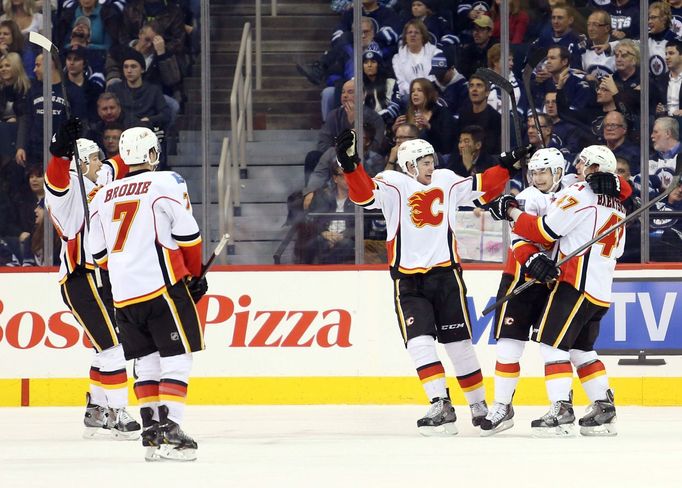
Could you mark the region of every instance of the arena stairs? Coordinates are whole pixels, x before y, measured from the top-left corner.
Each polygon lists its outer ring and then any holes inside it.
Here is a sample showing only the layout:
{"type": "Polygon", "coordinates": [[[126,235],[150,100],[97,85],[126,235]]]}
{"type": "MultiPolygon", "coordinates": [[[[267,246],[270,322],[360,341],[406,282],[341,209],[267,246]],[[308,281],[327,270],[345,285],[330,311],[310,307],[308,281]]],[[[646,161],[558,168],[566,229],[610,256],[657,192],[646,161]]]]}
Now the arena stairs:
{"type": "MultiPolygon", "coordinates": [[[[317,58],[328,45],[330,35],[338,17],[329,9],[329,0],[278,0],[278,17],[270,17],[270,2],[263,1],[262,33],[263,45],[263,89],[253,91],[254,141],[247,145],[248,178],[242,181],[240,216],[236,216],[235,247],[227,262],[233,264],[273,264],[273,255],[288,230],[284,225],[287,213],[286,196],[303,187],[303,161],[306,153],[316,146],[317,131],[321,125],[320,114],[320,88],[313,86],[296,71],[295,63],[311,61],[317,58]]],[[[183,175],[187,180],[195,214],[199,220],[204,203],[211,205],[211,216],[218,213],[216,185],[222,138],[230,134],[229,99],[243,25],[249,21],[255,30],[255,0],[211,0],[211,74],[212,78],[210,155],[211,165],[211,202],[203,202],[201,192],[201,135],[197,129],[201,127],[201,65],[198,61],[185,83],[188,99],[184,114],[178,119],[179,135],[177,154],[169,155],[169,166],[183,175]]],[[[212,217],[209,236],[212,243],[218,240],[218,220],[212,217]]],[[[291,245],[282,259],[282,263],[291,263],[291,245]]]]}

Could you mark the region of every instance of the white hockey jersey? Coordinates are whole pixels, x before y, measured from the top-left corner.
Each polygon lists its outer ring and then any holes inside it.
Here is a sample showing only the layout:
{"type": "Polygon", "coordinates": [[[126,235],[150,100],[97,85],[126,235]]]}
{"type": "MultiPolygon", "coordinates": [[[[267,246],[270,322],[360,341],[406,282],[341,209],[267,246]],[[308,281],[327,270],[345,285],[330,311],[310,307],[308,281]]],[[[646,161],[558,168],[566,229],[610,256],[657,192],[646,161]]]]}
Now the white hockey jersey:
{"type": "MultiPolygon", "coordinates": [[[[530,240],[548,245],[558,240],[557,261],[562,259],[596,236],[625,218],[625,211],[621,202],[618,198],[602,195],[596,195],[586,183],[576,183],[556,194],[544,217],[523,216],[514,225],[514,232],[530,240]]],[[[625,228],[621,227],[561,266],[560,280],[568,283],[581,292],[585,292],[592,301],[603,306],[608,306],[611,299],[611,287],[617,259],[623,254],[625,242],[625,228]]]]}
{"type": "Polygon", "coordinates": [[[144,170],[132,173],[106,186],[98,192],[91,204],[92,219],[91,224],[90,245],[97,263],[108,266],[114,303],[118,307],[149,300],[162,294],[169,287],[188,275],[197,276],[201,273],[201,237],[197,223],[193,216],[185,181],[179,174],[172,172],[152,172],[144,170]]]}
{"type": "Polygon", "coordinates": [[[430,185],[424,185],[402,173],[394,171],[384,171],[371,180],[360,166],[354,173],[346,173],[351,199],[357,204],[369,209],[381,209],[387,222],[387,237],[388,259],[391,268],[405,274],[424,273],[435,267],[448,267],[460,262],[455,234],[456,214],[459,206],[470,206],[472,202],[485,203],[499,194],[508,178],[507,170],[499,166],[494,166],[482,174],[464,178],[447,169],[434,170],[430,185]]]}
{"type": "MultiPolygon", "coordinates": [[[[70,161],[62,158],[52,157],[45,174],[45,204],[51,219],[61,240],[60,260],[61,262],[58,274],[60,284],[64,282],[70,273],[79,267],[94,269],[93,259],[87,241],[87,233],[82,195],[77,174],[69,171],[70,161]]],[[[92,191],[95,186],[93,182],[84,177],[84,183],[86,195],[92,191]]]]}

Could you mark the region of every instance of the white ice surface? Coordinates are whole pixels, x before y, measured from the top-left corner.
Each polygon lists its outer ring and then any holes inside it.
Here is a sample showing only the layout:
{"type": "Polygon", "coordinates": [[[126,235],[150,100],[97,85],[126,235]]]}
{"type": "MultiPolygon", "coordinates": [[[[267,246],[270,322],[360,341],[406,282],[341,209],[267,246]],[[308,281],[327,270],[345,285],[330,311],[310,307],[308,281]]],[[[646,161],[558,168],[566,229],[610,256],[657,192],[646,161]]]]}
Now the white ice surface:
{"type": "MultiPolygon", "coordinates": [[[[471,425],[468,407],[457,406],[460,435],[449,438],[423,438],[416,433],[415,421],[426,412],[427,406],[270,406],[208,407],[188,406],[183,428],[199,442],[198,461],[191,463],[145,463],[140,442],[87,441],[80,438],[83,408],[0,408],[0,488],[29,487],[71,488],[184,487],[372,487],[569,487],[682,487],[682,408],[655,408],[621,407],[618,411],[619,436],[612,438],[531,439],[529,421],[547,411],[543,407],[518,407],[515,428],[492,438],[481,438],[471,425]]],[[[577,407],[575,415],[582,415],[584,407],[577,407]]]]}

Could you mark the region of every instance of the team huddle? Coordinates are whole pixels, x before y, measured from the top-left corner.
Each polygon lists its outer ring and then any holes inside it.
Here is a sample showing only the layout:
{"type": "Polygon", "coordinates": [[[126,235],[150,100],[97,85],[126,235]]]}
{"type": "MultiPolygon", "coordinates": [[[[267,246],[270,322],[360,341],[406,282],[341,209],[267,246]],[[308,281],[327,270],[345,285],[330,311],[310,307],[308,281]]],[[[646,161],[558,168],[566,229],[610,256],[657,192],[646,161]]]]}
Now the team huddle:
{"type": "Polygon", "coordinates": [[[81,126],[79,119],[71,119],[61,126],[50,146],[51,157],[46,172],[46,205],[61,241],[61,263],[59,278],[63,300],[85,331],[95,350],[90,372],[90,384],[84,421],[86,438],[110,437],[123,440],[142,440],[146,460],[190,461],[196,459],[197,443],[181,429],[193,353],[204,349],[203,334],[195,304],[208,290],[203,276],[200,232],[192,212],[186,184],[180,175],[169,171],[153,172],[159,160],[160,148],[155,132],[143,127],[134,127],[123,132],[120,141],[120,157],[103,162],[101,149],[92,141],[80,138],[81,126]],[[125,410],[128,396],[126,359],[134,361],[134,391],[140,406],[142,426],[125,410]]]}
{"type": "Polygon", "coordinates": [[[530,424],[534,435],[544,437],[573,435],[575,421],[571,389],[574,366],[591,403],[579,422],[581,434],[589,436],[615,435],[616,410],[603,363],[594,350],[600,321],[609,307],[611,286],[617,258],[624,252],[624,227],[607,235],[580,253],[578,248],[625,218],[622,203],[633,191],[616,173],[616,158],[606,146],[588,146],[579,155],[576,175],[564,175],[564,156],[554,148],[541,148],[531,156],[527,167],[530,186],[516,196],[500,195],[511,173],[519,169],[532,147],[521,147],[500,156],[499,164],[480,174],[465,178],[445,169],[438,169],[434,148],[424,140],[405,141],[399,148],[397,163],[402,172],[387,170],[372,179],[365,173],[357,154],[355,132],[348,130],[337,140],[337,159],[344,172],[352,202],[369,209],[380,208],[387,220],[387,242],[390,270],[394,285],[394,303],[402,337],[432,407],[416,424],[422,435],[456,435],[456,415],[446,385],[444,368],[436,352],[436,340],[442,344],[453,365],[459,384],[470,406],[473,426],[480,427],[481,436],[490,436],[513,427],[514,412],[512,401],[520,373],[519,361],[528,340],[538,341],[545,368],[546,387],[551,406],[547,413],[530,424]],[[494,219],[510,221],[511,243],[499,288],[498,300],[531,279],[534,283],[526,290],[497,307],[495,321],[496,355],[494,404],[488,408],[479,364],[473,346],[466,294],[454,230],[458,206],[486,206],[494,219]],[[559,267],[555,263],[578,252],[559,267]]]}

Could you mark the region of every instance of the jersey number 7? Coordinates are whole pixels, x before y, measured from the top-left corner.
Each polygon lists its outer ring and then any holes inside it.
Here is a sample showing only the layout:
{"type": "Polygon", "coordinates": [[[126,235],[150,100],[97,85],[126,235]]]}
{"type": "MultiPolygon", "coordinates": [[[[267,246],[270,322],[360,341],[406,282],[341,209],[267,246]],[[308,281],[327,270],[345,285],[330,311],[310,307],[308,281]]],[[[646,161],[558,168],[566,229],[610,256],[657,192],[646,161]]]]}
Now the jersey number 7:
{"type": "Polygon", "coordinates": [[[111,252],[121,252],[125,244],[131,226],[139,207],[139,200],[117,202],[114,207],[112,219],[113,223],[119,221],[121,222],[115,242],[111,252]]]}

